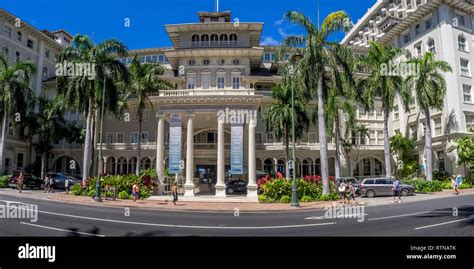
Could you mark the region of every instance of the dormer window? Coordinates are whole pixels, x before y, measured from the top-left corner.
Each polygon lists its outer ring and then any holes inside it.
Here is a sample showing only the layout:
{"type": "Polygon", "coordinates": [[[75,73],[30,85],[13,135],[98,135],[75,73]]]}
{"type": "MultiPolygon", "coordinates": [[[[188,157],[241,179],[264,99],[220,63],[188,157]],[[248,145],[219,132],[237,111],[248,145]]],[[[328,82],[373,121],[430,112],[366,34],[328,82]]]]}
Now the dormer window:
{"type": "Polygon", "coordinates": [[[209,46],[209,35],[205,34],[201,36],[201,45],[204,46],[209,46]]]}
{"type": "Polygon", "coordinates": [[[195,47],[200,45],[200,40],[199,35],[196,34],[192,36],[192,46],[195,47]]]}
{"type": "Polygon", "coordinates": [[[224,46],[228,44],[228,38],[227,34],[221,34],[220,37],[220,46],[224,46]]]}
{"type": "Polygon", "coordinates": [[[212,34],[211,37],[210,45],[213,46],[218,46],[219,38],[217,34],[212,34]]]}
{"type": "Polygon", "coordinates": [[[237,46],[237,35],[235,34],[231,34],[229,38],[230,42],[229,41],[229,45],[233,46],[237,46]]]}

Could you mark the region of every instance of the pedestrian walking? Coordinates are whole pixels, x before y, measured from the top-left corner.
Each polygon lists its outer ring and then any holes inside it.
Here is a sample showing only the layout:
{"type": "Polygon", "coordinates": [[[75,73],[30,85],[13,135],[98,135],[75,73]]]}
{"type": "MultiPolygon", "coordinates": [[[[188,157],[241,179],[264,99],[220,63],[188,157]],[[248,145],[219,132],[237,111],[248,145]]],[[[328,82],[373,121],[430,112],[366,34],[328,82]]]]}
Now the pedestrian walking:
{"type": "Polygon", "coordinates": [[[339,194],[343,201],[343,203],[346,203],[346,199],[347,195],[348,187],[345,180],[343,180],[339,186],[338,189],[339,194]]]}
{"type": "Polygon", "coordinates": [[[22,192],[24,181],[24,176],[23,172],[20,172],[20,176],[19,174],[17,185],[19,190],[19,193],[23,193],[22,192]]]}
{"type": "Polygon", "coordinates": [[[136,181],[132,187],[132,192],[133,200],[135,203],[138,197],[139,199],[139,187],[137,183],[136,181]]]}
{"type": "Polygon", "coordinates": [[[52,176],[50,176],[49,179],[49,191],[47,192],[53,192],[54,194],[54,180],[52,176]]]}
{"type": "Polygon", "coordinates": [[[393,182],[393,186],[392,188],[393,194],[393,198],[392,203],[395,203],[395,200],[398,195],[398,203],[400,203],[402,202],[400,192],[400,183],[398,179],[399,178],[395,178],[393,182]]]}
{"type": "Polygon", "coordinates": [[[453,189],[453,195],[459,195],[459,191],[458,188],[459,186],[457,177],[454,175],[452,175],[451,180],[451,186],[453,189]]]}
{"type": "Polygon", "coordinates": [[[67,194],[69,193],[69,181],[66,177],[65,184],[66,195],[67,194]]]}
{"type": "Polygon", "coordinates": [[[173,204],[176,205],[176,203],[178,200],[178,194],[177,183],[175,182],[174,181],[172,190],[173,200],[173,204]]]}
{"type": "Polygon", "coordinates": [[[46,175],[43,181],[44,183],[44,193],[49,192],[50,187],[49,178],[49,177],[50,176],[46,175]]]}
{"type": "Polygon", "coordinates": [[[352,182],[349,182],[348,190],[349,188],[348,195],[348,201],[350,202],[351,200],[351,198],[354,203],[356,202],[355,199],[356,194],[354,184],[353,186],[352,182]]]}

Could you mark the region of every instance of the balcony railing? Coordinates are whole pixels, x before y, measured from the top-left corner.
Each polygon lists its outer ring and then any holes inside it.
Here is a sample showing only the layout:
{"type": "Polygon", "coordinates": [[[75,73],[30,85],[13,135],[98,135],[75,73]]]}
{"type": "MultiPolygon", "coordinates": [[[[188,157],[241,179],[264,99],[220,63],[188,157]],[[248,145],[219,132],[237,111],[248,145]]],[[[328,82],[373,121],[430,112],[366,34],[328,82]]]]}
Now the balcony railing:
{"type": "Polygon", "coordinates": [[[234,89],[230,88],[222,89],[212,88],[210,89],[188,89],[168,90],[160,91],[159,96],[165,96],[163,97],[170,96],[211,96],[230,95],[228,96],[237,95],[255,95],[255,89],[234,89]]]}

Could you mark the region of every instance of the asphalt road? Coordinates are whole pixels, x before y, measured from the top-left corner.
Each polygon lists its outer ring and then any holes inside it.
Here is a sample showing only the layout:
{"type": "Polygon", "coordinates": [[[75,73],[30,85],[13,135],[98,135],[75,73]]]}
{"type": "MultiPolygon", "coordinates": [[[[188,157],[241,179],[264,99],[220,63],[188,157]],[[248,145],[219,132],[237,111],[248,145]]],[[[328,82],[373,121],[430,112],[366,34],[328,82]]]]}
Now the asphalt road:
{"type": "Polygon", "coordinates": [[[194,212],[175,212],[152,209],[122,208],[82,205],[16,197],[1,194],[0,205],[4,205],[8,202],[15,202],[38,205],[38,218],[35,223],[28,219],[0,218],[0,236],[46,236],[51,237],[60,236],[98,236],[102,237],[135,236],[395,236],[474,236],[474,195],[470,194],[440,198],[424,201],[365,207],[363,213],[354,211],[338,216],[327,216],[325,210],[297,211],[267,213],[225,212],[216,213],[194,212]]]}

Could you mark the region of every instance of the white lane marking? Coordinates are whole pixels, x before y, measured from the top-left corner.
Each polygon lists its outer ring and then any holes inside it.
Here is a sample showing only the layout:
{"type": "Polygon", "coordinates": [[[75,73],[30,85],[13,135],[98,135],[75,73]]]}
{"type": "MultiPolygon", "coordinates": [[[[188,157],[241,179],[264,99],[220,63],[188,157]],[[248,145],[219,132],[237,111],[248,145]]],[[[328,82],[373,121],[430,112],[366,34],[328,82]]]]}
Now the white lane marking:
{"type": "Polygon", "coordinates": [[[415,230],[423,229],[432,227],[444,225],[453,223],[457,222],[466,221],[464,220],[474,219],[474,216],[472,216],[470,217],[457,220],[453,220],[453,221],[446,222],[430,225],[419,227],[415,228],[415,230]]]}
{"type": "MultiPolygon", "coordinates": [[[[327,218],[324,216],[315,216],[304,218],[307,220],[311,220],[328,219],[336,219],[351,218],[360,217],[363,215],[361,214],[351,214],[347,215],[339,216],[331,218],[327,218]]],[[[363,214],[365,216],[369,214],[363,214]]]]}
{"type": "Polygon", "coordinates": [[[369,221],[373,220],[377,220],[386,219],[402,217],[409,216],[424,214],[431,212],[429,211],[423,211],[425,212],[420,212],[407,214],[399,215],[389,216],[385,217],[373,218],[368,219],[369,221]]]}
{"type": "Polygon", "coordinates": [[[71,233],[75,233],[80,234],[93,236],[100,237],[105,237],[105,235],[99,234],[94,234],[83,232],[74,231],[57,228],[46,226],[29,223],[24,222],[20,222],[21,224],[28,225],[41,228],[58,231],[66,232],[71,233]]]}
{"type": "MultiPolygon", "coordinates": [[[[185,225],[165,224],[149,223],[139,222],[125,221],[109,219],[103,219],[91,217],[79,216],[67,214],[58,213],[38,210],[39,213],[74,218],[92,220],[105,222],[109,222],[125,224],[140,225],[146,226],[169,227],[180,228],[203,229],[223,229],[246,230],[273,229],[297,228],[304,227],[321,226],[326,225],[330,225],[337,224],[334,222],[323,223],[311,224],[290,225],[276,226],[254,226],[256,227],[249,226],[245,227],[231,226],[228,227],[224,226],[199,226],[185,225]]],[[[25,210],[30,210],[29,208],[25,210]]]]}

